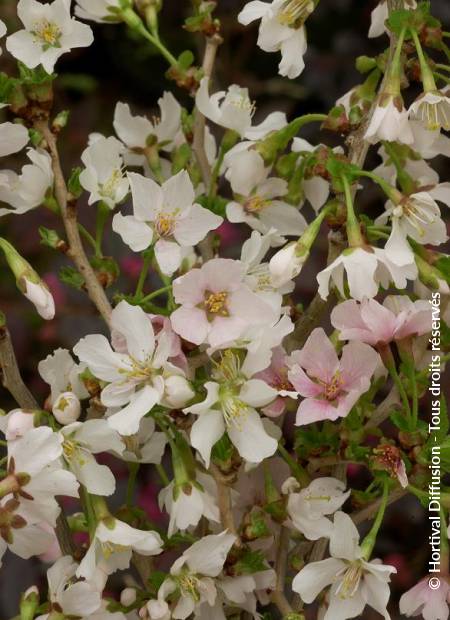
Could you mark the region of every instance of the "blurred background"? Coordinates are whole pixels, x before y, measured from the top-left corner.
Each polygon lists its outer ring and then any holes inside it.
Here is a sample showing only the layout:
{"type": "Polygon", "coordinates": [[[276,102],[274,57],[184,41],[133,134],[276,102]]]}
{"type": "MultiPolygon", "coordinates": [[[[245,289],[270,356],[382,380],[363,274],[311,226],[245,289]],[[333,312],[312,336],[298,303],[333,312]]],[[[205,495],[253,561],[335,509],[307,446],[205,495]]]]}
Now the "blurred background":
{"type": "MultiPolygon", "coordinates": [[[[234,83],[248,87],[257,105],[256,119],[261,119],[274,110],[282,110],[291,118],[309,112],[326,112],[340,96],[361,80],[353,61],[361,54],[373,55],[383,51],[387,38],[367,39],[371,11],[377,3],[372,0],[321,0],[318,8],[308,22],[308,48],[305,71],[297,80],[291,81],[277,76],[278,54],[266,54],[256,47],[257,27],[244,28],[237,23],[236,17],[245,0],[219,0],[216,14],[221,19],[224,44],[220,47],[215,74],[216,90],[234,83]]],[[[60,141],[64,169],[68,174],[73,166],[80,165],[80,155],[86,146],[89,133],[94,131],[113,135],[112,121],[115,104],[118,100],[130,103],[134,112],[152,115],[164,89],[172,90],[182,104],[190,109],[193,103],[186,93],[165,79],[166,64],[149,45],[137,38],[123,25],[94,25],[95,43],[89,48],[75,51],[62,57],[57,66],[55,110],[70,109],[71,119],[60,141]]],[[[17,291],[13,278],[2,262],[0,269],[0,309],[6,314],[24,377],[30,388],[42,402],[47,396],[47,389],[36,373],[37,363],[58,347],[71,348],[81,336],[104,329],[85,296],[58,281],[57,273],[66,260],[39,243],[38,226],[60,229],[52,214],[42,208],[19,217],[10,216],[0,219],[0,234],[13,242],[45,279],[54,294],[57,306],[57,319],[47,323],[40,320],[33,308],[17,291]]],[[[424,573],[428,553],[425,515],[415,500],[409,499],[397,503],[390,511],[378,549],[378,555],[399,569],[393,581],[393,617],[398,618],[396,602],[399,595],[414,584],[424,573]]],[[[8,556],[0,574],[0,620],[6,620],[15,615],[20,592],[33,583],[41,583],[45,568],[36,560],[24,561],[8,556]]],[[[189,1],[165,0],[161,18],[161,36],[175,56],[187,48],[202,54],[202,37],[187,33],[181,26],[189,10],[189,1]]],[[[107,253],[119,258],[121,279],[111,288],[124,291],[133,291],[140,268],[140,260],[126,252],[118,236],[112,234],[107,240],[107,253]]],[[[323,264],[323,247],[305,271],[297,290],[299,300],[306,303],[315,292],[315,274],[323,264]]],[[[142,505],[154,518],[158,518],[155,481],[144,476],[139,498],[142,505]]],[[[0,0],[0,18],[7,23],[10,33],[18,28],[15,14],[17,1],[0,0]]],[[[446,0],[432,0],[433,12],[445,25],[450,26],[450,3],[446,0]]],[[[313,143],[330,142],[330,134],[318,134],[318,125],[308,125],[301,135],[313,143]]],[[[241,234],[225,228],[222,233],[227,253],[234,254],[241,234]]],[[[381,207],[379,193],[368,191],[359,194],[358,200],[364,203],[364,208],[381,207]]],[[[93,210],[80,201],[80,220],[92,230],[95,216],[93,210]]],[[[14,75],[16,65],[5,52],[0,59],[0,70],[14,75]]],[[[2,161],[2,167],[16,169],[24,164],[22,155],[2,161]]],[[[0,404],[6,411],[14,405],[0,386],[0,404]]],[[[450,181],[445,162],[438,162],[442,180],[450,181]]],[[[368,164],[375,166],[379,161],[374,148],[368,164]]],[[[378,616],[367,609],[363,617],[368,620],[378,616]]],[[[125,479],[126,471],[119,469],[116,473],[119,479],[125,479]]],[[[357,470],[349,475],[359,476],[357,470]]]]}

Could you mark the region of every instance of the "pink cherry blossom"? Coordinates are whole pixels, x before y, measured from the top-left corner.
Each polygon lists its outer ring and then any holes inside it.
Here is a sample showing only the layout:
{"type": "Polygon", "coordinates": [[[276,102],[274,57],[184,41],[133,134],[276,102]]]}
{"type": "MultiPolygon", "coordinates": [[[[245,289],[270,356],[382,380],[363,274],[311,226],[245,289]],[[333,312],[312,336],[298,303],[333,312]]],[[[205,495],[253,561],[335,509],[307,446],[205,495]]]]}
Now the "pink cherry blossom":
{"type": "Polygon", "coordinates": [[[175,301],[181,305],[171,316],[172,325],[175,332],[188,341],[198,345],[205,342],[215,347],[239,338],[249,325],[273,324],[277,317],[274,309],[244,284],[245,268],[240,261],[218,258],[209,261],[199,269],[194,269],[173,281],[173,290],[175,301]]]}
{"type": "Polygon", "coordinates": [[[331,316],[331,321],[333,326],[340,331],[340,339],[345,340],[357,340],[371,345],[386,344],[394,340],[398,341],[412,335],[420,336],[430,331],[431,327],[431,307],[429,302],[425,300],[420,300],[412,302],[407,295],[387,296],[382,305],[374,299],[366,299],[359,303],[354,300],[345,301],[333,309],[331,316]]]}
{"type": "MultiPolygon", "coordinates": [[[[287,364],[288,356],[282,346],[280,346],[273,350],[271,363],[269,367],[263,371],[256,374],[255,377],[264,381],[270,386],[278,390],[293,391],[293,388],[289,380],[288,375],[289,368],[287,364]]],[[[285,411],[287,404],[287,397],[278,396],[274,401],[261,410],[269,417],[277,417],[285,411]]]]}
{"type": "Polygon", "coordinates": [[[440,586],[436,589],[430,587],[428,576],[413,587],[400,598],[400,612],[408,617],[422,615],[425,620],[443,620],[448,618],[449,613],[450,591],[450,584],[442,578],[440,581],[440,586]]]}
{"type": "Polygon", "coordinates": [[[291,369],[288,374],[289,380],[300,395],[304,397],[298,408],[296,422],[298,426],[327,419],[334,420],[347,415],[363,393],[369,389],[371,380],[379,361],[379,356],[369,345],[359,342],[353,342],[344,346],[340,361],[332,344],[322,328],[317,328],[311,334],[302,350],[294,352],[291,357],[291,369]]]}

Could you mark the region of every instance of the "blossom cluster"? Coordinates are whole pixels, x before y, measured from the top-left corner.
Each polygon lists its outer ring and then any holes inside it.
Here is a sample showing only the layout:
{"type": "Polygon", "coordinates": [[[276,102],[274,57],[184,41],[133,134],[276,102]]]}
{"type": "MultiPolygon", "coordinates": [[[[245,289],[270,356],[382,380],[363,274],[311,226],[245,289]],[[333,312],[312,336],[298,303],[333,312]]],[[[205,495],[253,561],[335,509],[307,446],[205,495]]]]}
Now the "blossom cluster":
{"type": "MultiPolygon", "coordinates": [[[[359,617],[369,607],[389,619],[392,566],[377,558],[376,542],[389,502],[408,493],[424,502],[431,444],[449,448],[446,432],[428,438],[424,399],[429,368],[432,298],[439,297],[443,324],[449,319],[450,257],[441,251],[448,238],[443,205],[450,206],[450,183],[440,181],[431,160],[449,156],[450,79],[440,72],[435,53],[446,49],[442,29],[425,4],[405,0],[398,11],[383,0],[372,14],[369,36],[389,38],[389,49],[378,57],[358,59],[366,80],[343,96],[328,114],[310,114],[292,119],[277,111],[256,122],[256,106],[247,88],[236,84],[215,91],[211,62],[220,43],[220,21],[213,16],[215,2],[196,2],[188,26],[205,36],[205,62],[198,68],[184,54],[176,58],[163,43],[157,24],[162,2],[119,0],[18,1],[17,14],[22,26],[13,33],[1,27],[6,49],[19,64],[19,77],[4,76],[0,97],[11,120],[0,124],[0,157],[27,155],[22,170],[0,170],[0,217],[25,216],[30,210],[51,209],[61,221],[60,230],[40,229],[44,245],[75,263],[63,280],[88,295],[106,323],[102,332],[86,334],[70,348],[58,348],[39,363],[38,373],[49,389],[45,403],[37,403],[13,366],[5,317],[0,314],[0,368],[17,407],[0,417],[6,452],[0,473],[0,552],[49,562],[47,594],[33,586],[20,597],[20,620],[141,620],[256,618],[304,619],[304,607],[327,620],[359,617]],[[93,131],[69,179],[63,176],[57,142],[69,118],[52,107],[55,64],[62,55],[93,43],[93,21],[116,27],[122,22],[157,50],[170,65],[168,77],[193,94],[193,109],[183,108],[173,91],[161,94],[158,118],[135,114],[121,93],[108,136],[93,131]],[[107,234],[142,262],[136,290],[118,291],[116,260],[103,254],[103,238],[107,234]],[[328,238],[329,258],[315,276],[316,295],[309,305],[296,297],[295,288],[312,251],[328,238]],[[160,476],[158,498],[162,521],[152,520],[136,503],[136,488],[144,468],[160,476]],[[307,123],[321,123],[322,130],[346,137],[338,147],[310,144],[300,134],[307,123]],[[379,195],[379,211],[371,217],[358,209],[358,194],[370,184],[379,195]],[[246,239],[235,254],[221,247],[222,231],[231,226],[242,232],[246,239]],[[364,490],[352,489],[345,472],[349,463],[364,469],[370,482],[364,490]],[[77,222],[77,206],[97,221],[92,234],[77,222]],[[368,171],[360,152],[374,147],[380,165],[368,171]],[[129,475],[125,499],[115,473],[122,462],[129,475]],[[356,527],[363,519],[371,521],[363,536],[356,527]],[[161,285],[149,291],[150,273],[161,285]],[[410,94],[413,81],[421,94],[410,94]],[[64,498],[72,498],[70,515],[64,498]]],[[[320,0],[247,1],[236,19],[245,26],[257,21],[259,49],[281,54],[279,75],[296,80],[305,68],[307,25],[320,0]]],[[[0,238],[0,249],[17,286],[46,321],[59,312],[49,288],[11,239],[0,238]]],[[[450,583],[447,565],[437,591],[421,581],[400,597],[400,613],[435,620],[449,617],[450,583]]],[[[442,550],[448,565],[447,529],[442,527],[442,550]]],[[[443,518],[448,520],[448,504],[443,503],[443,518]]],[[[445,331],[441,350],[450,345],[445,331]]]]}

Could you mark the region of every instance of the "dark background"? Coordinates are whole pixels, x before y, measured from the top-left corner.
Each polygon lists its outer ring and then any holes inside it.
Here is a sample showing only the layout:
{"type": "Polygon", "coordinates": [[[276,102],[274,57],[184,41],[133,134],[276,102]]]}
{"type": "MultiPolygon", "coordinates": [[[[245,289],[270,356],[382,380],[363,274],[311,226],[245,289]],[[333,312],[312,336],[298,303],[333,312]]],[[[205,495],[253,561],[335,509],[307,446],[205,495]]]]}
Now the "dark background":
{"type": "MultiPolygon", "coordinates": [[[[216,89],[235,83],[248,87],[257,104],[257,120],[274,110],[284,110],[290,119],[306,112],[326,112],[337,99],[362,79],[354,67],[354,59],[361,54],[373,55],[383,50],[387,42],[386,36],[371,41],[367,37],[371,11],[377,3],[363,0],[323,0],[308,23],[308,47],[305,70],[298,80],[290,81],[277,75],[279,55],[264,53],[256,47],[257,27],[244,28],[237,23],[236,15],[245,3],[241,0],[219,0],[217,14],[220,18],[225,43],[220,47],[215,76],[216,89]]],[[[165,89],[172,90],[184,106],[191,108],[192,100],[165,78],[166,64],[146,43],[138,39],[122,25],[93,25],[96,39],[92,47],[64,56],[57,66],[60,77],[56,82],[57,96],[55,110],[71,109],[71,121],[61,140],[63,164],[66,171],[77,165],[90,133],[96,130],[111,136],[113,111],[118,100],[130,103],[135,113],[154,113],[157,100],[165,89]]],[[[44,278],[54,293],[57,306],[57,318],[51,322],[41,321],[30,304],[16,290],[13,278],[2,261],[0,268],[0,309],[6,314],[25,379],[38,398],[44,400],[48,392],[36,373],[37,362],[61,345],[70,349],[82,335],[104,329],[85,296],[59,283],[56,272],[65,261],[39,243],[38,226],[59,227],[53,216],[42,208],[25,215],[0,219],[0,234],[13,242],[44,278]]],[[[396,598],[424,574],[427,559],[426,520],[415,499],[406,499],[391,509],[379,544],[378,553],[385,561],[396,565],[400,571],[393,581],[394,618],[396,598]]],[[[24,588],[39,581],[43,570],[37,560],[24,561],[7,556],[0,576],[0,620],[6,620],[16,614],[19,594],[24,588]]],[[[190,5],[186,0],[165,0],[161,18],[161,35],[175,56],[188,48],[201,53],[202,37],[187,33],[181,27],[190,5]]],[[[112,288],[132,291],[140,265],[139,259],[129,255],[117,236],[112,235],[107,241],[107,252],[119,258],[122,274],[120,282],[112,288]]],[[[324,258],[319,253],[302,276],[298,289],[299,300],[307,301],[315,291],[315,274],[321,267],[324,258]]],[[[0,15],[12,33],[18,26],[15,19],[16,1],[0,0],[0,15]]],[[[450,3],[446,0],[433,0],[433,13],[449,28],[450,22],[450,3]]],[[[155,486],[149,478],[140,497],[146,509],[155,511],[155,486]]],[[[364,207],[381,209],[380,195],[367,190],[358,195],[364,207]]],[[[302,136],[315,143],[331,141],[330,134],[319,135],[316,124],[303,129],[302,136]]],[[[92,229],[95,217],[94,210],[83,203],[80,210],[83,223],[92,229]]],[[[1,70],[14,73],[16,67],[5,52],[0,59],[1,70]]],[[[5,391],[0,388],[1,405],[6,410],[14,406],[5,391]]],[[[24,163],[22,156],[2,162],[2,167],[16,167],[24,163]]],[[[447,161],[439,162],[442,180],[449,180],[447,161]]],[[[374,148],[368,161],[375,166],[379,161],[374,148]]],[[[363,617],[368,620],[379,616],[366,609],[363,617]]],[[[117,473],[119,478],[125,473],[120,469],[117,473]]]]}

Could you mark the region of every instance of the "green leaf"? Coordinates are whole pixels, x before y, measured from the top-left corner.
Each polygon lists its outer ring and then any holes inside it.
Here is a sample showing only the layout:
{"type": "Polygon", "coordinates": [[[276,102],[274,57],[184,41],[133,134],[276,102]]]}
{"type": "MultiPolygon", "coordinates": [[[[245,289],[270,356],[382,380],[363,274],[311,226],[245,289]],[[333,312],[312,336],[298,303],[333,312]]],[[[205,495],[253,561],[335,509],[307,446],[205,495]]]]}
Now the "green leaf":
{"type": "Polygon", "coordinates": [[[85,282],[83,276],[75,269],[71,267],[67,266],[60,269],[59,273],[59,277],[61,282],[78,290],[81,290],[85,282]]]}
{"type": "Polygon", "coordinates": [[[164,581],[167,575],[163,572],[158,570],[153,569],[147,581],[150,590],[152,594],[156,595],[160,587],[164,581]]]}
{"type": "Polygon", "coordinates": [[[214,461],[227,462],[232,456],[234,451],[234,447],[229,438],[226,432],[219,441],[213,446],[212,453],[212,457],[214,461]]]}
{"type": "Polygon", "coordinates": [[[189,69],[192,65],[195,59],[194,54],[189,50],[185,50],[179,55],[178,60],[178,64],[181,69],[185,70],[189,69]]]}
{"type": "Polygon", "coordinates": [[[404,411],[395,411],[390,417],[391,422],[400,430],[402,431],[409,432],[409,425],[408,420],[403,412],[404,411]]]}
{"type": "Polygon", "coordinates": [[[258,572],[267,570],[268,567],[263,553],[260,551],[253,551],[247,550],[241,557],[235,565],[235,570],[238,575],[252,574],[258,572]]]}
{"type": "Polygon", "coordinates": [[[45,228],[44,226],[40,226],[39,229],[40,241],[42,245],[49,247],[52,249],[58,249],[58,248],[62,241],[58,234],[55,230],[45,228]]]}
{"type": "Polygon", "coordinates": [[[72,169],[70,177],[68,181],[68,190],[71,195],[76,199],[80,197],[84,190],[80,183],[79,178],[82,171],[82,167],[77,167],[72,169]]]}

